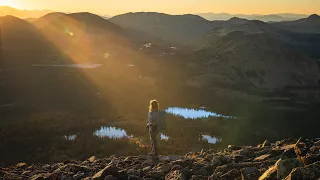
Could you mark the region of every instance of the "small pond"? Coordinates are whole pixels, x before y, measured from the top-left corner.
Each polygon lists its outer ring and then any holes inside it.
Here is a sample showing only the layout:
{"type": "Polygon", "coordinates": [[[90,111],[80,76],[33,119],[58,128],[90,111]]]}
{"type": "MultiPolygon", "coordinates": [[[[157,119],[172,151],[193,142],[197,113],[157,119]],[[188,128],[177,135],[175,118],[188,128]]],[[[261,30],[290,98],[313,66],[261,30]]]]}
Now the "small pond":
{"type": "Polygon", "coordinates": [[[197,119],[202,118],[215,117],[230,118],[234,118],[231,116],[226,116],[221,114],[217,114],[217,113],[204,110],[204,108],[199,109],[176,107],[169,107],[166,111],[166,112],[175,116],[179,116],[184,118],[187,119],[197,119]]]}
{"type": "Polygon", "coordinates": [[[130,137],[124,129],[108,126],[110,127],[104,127],[104,126],[94,132],[93,135],[97,136],[101,138],[118,139],[133,137],[131,135],[130,137]]]}

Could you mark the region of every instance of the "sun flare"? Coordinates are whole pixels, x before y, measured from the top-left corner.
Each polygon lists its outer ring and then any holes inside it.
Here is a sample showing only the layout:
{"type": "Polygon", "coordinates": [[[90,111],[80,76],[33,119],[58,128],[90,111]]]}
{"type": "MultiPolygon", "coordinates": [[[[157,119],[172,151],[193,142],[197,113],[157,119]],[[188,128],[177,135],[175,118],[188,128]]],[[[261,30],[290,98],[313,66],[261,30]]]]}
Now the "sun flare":
{"type": "Polygon", "coordinates": [[[18,5],[20,4],[13,0],[0,0],[0,6],[8,6],[20,9],[22,7],[18,5]]]}

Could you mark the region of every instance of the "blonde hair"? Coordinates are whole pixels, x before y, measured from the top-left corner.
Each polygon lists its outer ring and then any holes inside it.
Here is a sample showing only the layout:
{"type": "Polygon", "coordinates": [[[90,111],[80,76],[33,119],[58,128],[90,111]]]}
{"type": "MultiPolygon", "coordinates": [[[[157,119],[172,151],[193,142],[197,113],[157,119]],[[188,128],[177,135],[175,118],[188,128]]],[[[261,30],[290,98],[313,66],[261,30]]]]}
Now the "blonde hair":
{"type": "Polygon", "coordinates": [[[150,103],[149,108],[149,112],[156,111],[160,110],[159,109],[159,104],[157,100],[151,100],[150,103]]]}

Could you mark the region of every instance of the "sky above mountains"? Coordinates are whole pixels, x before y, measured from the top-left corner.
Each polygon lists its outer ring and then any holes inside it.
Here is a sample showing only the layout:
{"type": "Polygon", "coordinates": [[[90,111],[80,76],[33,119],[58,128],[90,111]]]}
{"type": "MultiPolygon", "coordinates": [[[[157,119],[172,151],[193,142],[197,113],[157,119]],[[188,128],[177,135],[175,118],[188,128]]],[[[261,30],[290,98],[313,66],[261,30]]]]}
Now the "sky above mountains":
{"type": "Polygon", "coordinates": [[[75,12],[88,11],[94,13],[113,15],[129,12],[149,11],[158,12],[162,12],[172,14],[179,14],[194,13],[211,12],[218,13],[223,12],[237,14],[264,14],[285,13],[308,14],[320,13],[320,0],[259,0],[261,1],[253,0],[133,0],[66,0],[0,0],[0,6],[6,5],[20,9],[49,9],[54,11],[71,12],[75,12]]]}

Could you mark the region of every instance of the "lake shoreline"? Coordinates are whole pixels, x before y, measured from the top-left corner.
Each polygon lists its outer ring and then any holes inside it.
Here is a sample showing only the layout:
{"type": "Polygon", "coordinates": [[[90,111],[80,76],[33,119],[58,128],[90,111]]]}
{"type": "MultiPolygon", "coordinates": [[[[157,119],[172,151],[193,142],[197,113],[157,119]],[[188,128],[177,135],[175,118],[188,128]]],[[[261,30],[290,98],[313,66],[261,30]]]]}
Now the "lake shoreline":
{"type": "Polygon", "coordinates": [[[53,164],[35,164],[31,165],[21,162],[14,166],[0,168],[0,177],[7,179],[71,179],[106,179],[110,180],[123,179],[191,179],[195,180],[202,179],[244,179],[249,180],[258,178],[263,180],[272,179],[300,179],[303,177],[306,179],[316,179],[320,178],[320,138],[310,140],[306,139],[300,140],[290,138],[272,143],[266,140],[265,142],[256,146],[238,146],[232,145],[220,150],[213,149],[203,150],[199,152],[190,152],[182,156],[159,156],[159,158],[151,157],[146,155],[132,156],[111,156],[106,158],[98,159],[93,156],[84,161],[66,160],[64,162],[53,164]]]}

